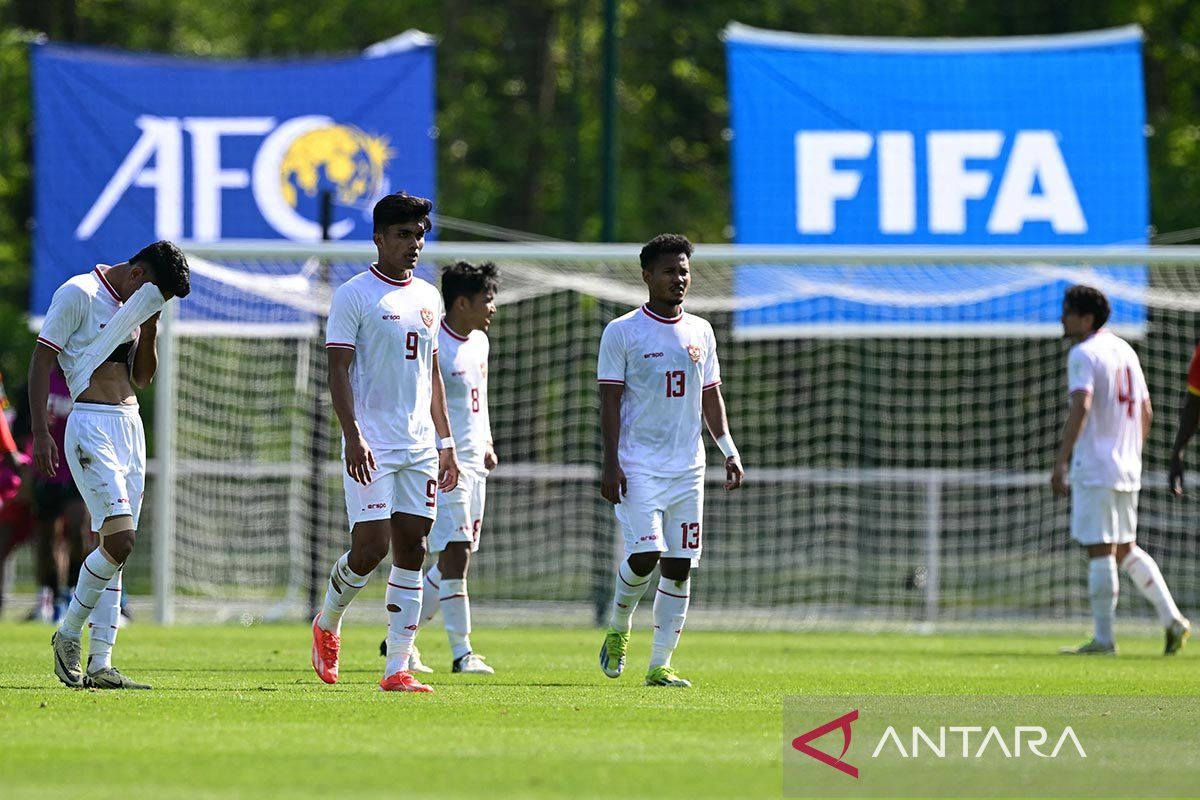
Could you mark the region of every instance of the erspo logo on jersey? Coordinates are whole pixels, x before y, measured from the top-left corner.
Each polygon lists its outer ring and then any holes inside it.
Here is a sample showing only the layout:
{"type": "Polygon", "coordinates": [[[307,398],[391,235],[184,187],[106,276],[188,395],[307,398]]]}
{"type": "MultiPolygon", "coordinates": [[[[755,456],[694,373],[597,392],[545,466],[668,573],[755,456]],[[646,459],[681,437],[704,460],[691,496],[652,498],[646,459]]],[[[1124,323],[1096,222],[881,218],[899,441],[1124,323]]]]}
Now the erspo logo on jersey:
{"type": "MultiPolygon", "coordinates": [[[[270,117],[137,117],[140,134],[74,231],[77,239],[88,240],[95,234],[132,187],[153,189],[156,238],[179,239],[185,230],[183,197],[189,189],[193,198],[191,227],[193,239],[218,240],[222,235],[222,196],[225,191],[249,190],[264,220],[280,235],[296,241],[319,241],[322,232],[318,221],[298,212],[300,195],[315,198],[324,181],[333,185],[337,205],[367,207],[389,190],[384,170],[394,155],[387,136],[374,134],[319,114],[280,120],[270,117]],[[222,141],[232,137],[252,137],[260,141],[250,164],[227,164],[222,160],[222,141]],[[185,153],[190,152],[190,164],[185,165],[185,153]]],[[[345,237],[357,224],[352,218],[334,222],[329,233],[336,239],[345,237]]]]}

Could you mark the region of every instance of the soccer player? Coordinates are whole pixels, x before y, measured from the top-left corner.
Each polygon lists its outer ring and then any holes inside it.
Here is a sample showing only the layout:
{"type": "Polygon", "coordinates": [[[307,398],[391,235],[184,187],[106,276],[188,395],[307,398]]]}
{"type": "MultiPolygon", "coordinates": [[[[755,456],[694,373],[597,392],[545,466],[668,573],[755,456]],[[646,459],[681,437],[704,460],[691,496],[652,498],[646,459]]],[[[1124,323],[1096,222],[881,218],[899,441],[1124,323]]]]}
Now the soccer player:
{"type": "Polygon", "coordinates": [[[1071,496],[1071,537],[1087,549],[1089,560],[1088,591],[1094,622],[1094,638],[1080,646],[1061,649],[1065,655],[1116,655],[1113,621],[1119,593],[1118,562],[1144,596],[1153,604],[1166,631],[1165,655],[1172,655],[1182,647],[1191,629],[1188,621],[1179,611],[1155,561],[1136,545],[1136,523],[1143,448],[1153,414],[1147,385],[1135,350],[1105,327],[1111,308],[1104,294],[1091,286],[1075,285],[1065,292],[1062,317],[1065,338],[1073,342],[1067,359],[1069,410],[1050,483],[1056,496],[1071,496]]]}
{"type": "Polygon", "coordinates": [[[413,276],[430,225],[431,201],[401,193],[384,196],[373,209],[374,237],[379,261],[338,288],[331,303],[326,342],[332,402],[342,428],[346,472],[343,482],[352,546],[333,565],[323,606],[313,621],[312,665],[323,682],[334,683],[338,680],[341,617],[391,547],[392,565],[385,597],[388,615],[387,662],[380,688],[385,691],[433,692],[410,673],[410,655],[421,616],[424,544],[436,514],[438,489],[449,493],[457,485],[459,472],[438,362],[437,326],[441,315],[441,299],[435,287],[413,276]]]}
{"type": "Polygon", "coordinates": [[[170,297],[185,297],[191,289],[186,258],[173,243],[162,241],[146,246],[128,261],[113,266],[97,265],[91,272],[70,278],[53,294],[30,365],[28,391],[36,467],[50,478],[58,475],[64,455],[87,506],[100,544],[84,561],[69,607],[52,639],[56,675],[66,686],[114,689],[148,689],[147,685],[131,681],[112,666],[111,653],[117,636],[122,568],[133,549],[143,495],[145,468],[145,439],[134,388],[148,387],[157,369],[156,340],[158,313],[170,297]],[[64,451],[61,455],[48,426],[48,400],[51,368],[55,360],[60,364],[75,402],[65,428],[64,451]],[[90,618],[91,633],[86,675],[80,667],[81,625],[90,618]]]}
{"type": "Polygon", "coordinates": [[[678,675],[670,662],[684,625],[690,594],[689,570],[701,559],[705,453],[701,438],[702,419],[725,457],[726,491],[738,489],[744,477],[740,456],[729,433],[713,332],[710,323],[681,309],[691,281],[692,243],[682,235],[662,234],[645,245],[640,254],[643,280],[648,288],[648,303],[608,323],[602,336],[598,364],[603,462],[600,487],[602,496],[614,505],[623,535],[625,558],[618,566],[610,625],[600,652],[600,666],[608,677],[615,678],[623,673],[633,613],[646,588],[656,563],[662,572],[655,598],[653,648],[645,685],[688,687],[692,684],[678,675]]]}
{"type": "Polygon", "coordinates": [[[438,562],[425,575],[426,588],[425,621],[431,621],[441,607],[452,652],[452,673],[494,674],[494,669],[472,650],[470,605],[466,580],[471,554],[478,550],[485,503],[486,476],[498,463],[492,442],[487,389],[489,342],[486,334],[496,310],[495,301],[498,283],[496,264],[488,262],[477,266],[460,261],[442,272],[442,296],[446,311],[439,330],[439,360],[451,425],[455,433],[460,470],[459,484],[454,491],[439,493],[436,519],[429,540],[429,551],[438,554],[438,562]]]}
{"type": "Polygon", "coordinates": [[[1172,455],[1169,472],[1169,484],[1174,496],[1182,497],[1184,492],[1185,455],[1188,444],[1200,425],[1200,343],[1198,343],[1193,353],[1186,380],[1186,392],[1172,451],[1172,455]]]}

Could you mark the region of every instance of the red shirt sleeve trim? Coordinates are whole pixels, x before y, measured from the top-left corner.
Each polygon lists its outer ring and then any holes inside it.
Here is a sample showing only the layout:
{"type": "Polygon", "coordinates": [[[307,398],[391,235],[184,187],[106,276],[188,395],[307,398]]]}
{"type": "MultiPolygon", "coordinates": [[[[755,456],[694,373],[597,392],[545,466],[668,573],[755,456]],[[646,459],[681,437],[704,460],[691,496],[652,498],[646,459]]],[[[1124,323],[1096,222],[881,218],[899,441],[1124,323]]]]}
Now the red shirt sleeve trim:
{"type": "Polygon", "coordinates": [[[51,341],[40,336],[37,338],[37,342],[41,343],[53,349],[59,353],[63,352],[63,348],[51,341]]]}
{"type": "Polygon", "coordinates": [[[622,380],[598,379],[598,383],[606,384],[619,385],[623,385],[626,383],[622,380]]]}
{"type": "Polygon", "coordinates": [[[356,349],[354,344],[350,343],[336,342],[327,342],[325,346],[328,348],[336,348],[354,350],[356,349]]]}
{"type": "Polygon", "coordinates": [[[1069,394],[1071,395],[1079,393],[1090,395],[1093,393],[1092,390],[1085,388],[1077,388],[1069,390],[1069,394]]]}
{"type": "Polygon", "coordinates": [[[711,383],[707,384],[702,387],[702,390],[707,390],[713,388],[722,384],[722,380],[718,380],[711,383]]]}

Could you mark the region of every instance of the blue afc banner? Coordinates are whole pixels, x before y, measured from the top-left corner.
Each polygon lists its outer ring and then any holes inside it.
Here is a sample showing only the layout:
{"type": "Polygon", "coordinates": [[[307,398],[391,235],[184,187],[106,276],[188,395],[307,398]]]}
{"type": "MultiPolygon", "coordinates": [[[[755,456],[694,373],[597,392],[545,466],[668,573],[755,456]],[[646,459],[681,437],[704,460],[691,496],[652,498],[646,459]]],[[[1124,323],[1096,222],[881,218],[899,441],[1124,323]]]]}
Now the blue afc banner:
{"type": "MultiPolygon", "coordinates": [[[[1141,244],[1147,240],[1148,196],[1140,28],[1057,36],[970,40],[865,39],[800,35],[757,30],[734,24],[725,30],[733,127],[734,219],[738,243],[838,245],[980,246],[1141,244]]],[[[1132,299],[1115,323],[1129,329],[1145,325],[1145,311],[1138,298],[1148,279],[1143,267],[1079,270],[1073,275],[1043,273],[1041,294],[1022,280],[1019,296],[1004,296],[980,287],[1013,284],[1011,270],[977,271],[881,266],[851,279],[845,270],[808,271],[803,290],[774,305],[741,311],[734,320],[741,335],[876,335],[881,329],[920,335],[960,335],[965,326],[977,335],[1030,325],[1047,332],[1057,319],[1063,285],[1074,278],[1113,282],[1132,299]],[[863,287],[897,288],[874,296],[863,287]],[[922,292],[934,299],[923,307],[922,292]]],[[[804,268],[745,267],[738,280],[738,291],[760,294],[763,281],[776,281],[804,268]]]]}
{"type": "MultiPolygon", "coordinates": [[[[35,230],[31,315],[43,315],[56,288],[70,276],[89,270],[95,263],[118,263],[154,240],[276,239],[304,242],[320,241],[320,194],[329,190],[333,201],[331,239],[370,240],[371,210],[378,197],[399,190],[432,198],[435,192],[434,49],[431,38],[419,34],[386,54],[333,60],[261,62],[196,60],[46,44],[32,47],[35,130],[35,230]]],[[[179,309],[185,318],[208,314],[220,319],[223,302],[203,302],[203,278],[196,287],[201,296],[179,309]]]]}

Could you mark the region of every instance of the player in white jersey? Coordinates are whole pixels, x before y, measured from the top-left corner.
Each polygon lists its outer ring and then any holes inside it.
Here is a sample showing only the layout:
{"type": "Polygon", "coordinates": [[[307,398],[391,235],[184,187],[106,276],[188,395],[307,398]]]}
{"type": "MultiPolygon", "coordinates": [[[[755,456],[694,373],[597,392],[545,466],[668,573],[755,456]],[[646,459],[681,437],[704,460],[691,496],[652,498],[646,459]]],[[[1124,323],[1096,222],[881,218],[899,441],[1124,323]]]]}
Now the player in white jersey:
{"type": "Polygon", "coordinates": [[[643,280],[648,288],[648,303],[608,323],[601,340],[598,367],[601,407],[601,431],[604,449],[600,494],[614,505],[623,536],[626,559],[618,566],[610,625],[600,652],[600,665],[607,676],[617,678],[623,671],[634,609],[643,595],[656,563],[662,572],[654,602],[654,637],[646,685],[691,686],[669,663],[684,625],[690,594],[690,570],[701,557],[705,453],[701,437],[702,419],[725,457],[726,490],[738,489],[745,473],[728,429],[714,335],[710,323],[681,309],[692,278],[690,260],[694,248],[685,236],[664,233],[647,243],[640,253],[643,280]]]}
{"type": "Polygon", "coordinates": [[[325,683],[337,682],[342,615],[391,548],[392,564],[385,599],[388,614],[387,663],[380,687],[386,691],[432,692],[411,674],[409,660],[421,612],[424,543],[436,515],[437,491],[451,492],[458,482],[458,469],[438,360],[437,328],[441,315],[441,299],[435,287],[413,275],[429,226],[430,201],[400,193],[384,197],[374,206],[373,219],[378,262],[337,289],[331,304],[326,341],[333,406],[342,427],[345,465],[344,489],[352,546],[333,565],[323,607],[313,621],[312,666],[325,683]]]}
{"type": "Polygon", "coordinates": [[[1088,592],[1094,621],[1094,637],[1079,647],[1062,648],[1062,653],[1080,655],[1116,655],[1113,622],[1119,591],[1118,562],[1142,594],[1154,604],[1166,633],[1165,655],[1172,655],[1182,647],[1191,629],[1188,620],[1180,613],[1154,559],[1136,545],[1137,504],[1141,485],[1142,451],[1153,415],[1147,385],[1136,353],[1129,344],[1104,327],[1110,316],[1110,305],[1103,293],[1093,287],[1078,285],[1068,289],[1064,298],[1062,320],[1065,337],[1073,342],[1067,361],[1070,406],[1050,484],[1056,496],[1071,496],[1071,537],[1086,548],[1089,556],[1088,592]]]}
{"type": "Polygon", "coordinates": [[[61,467],[60,458],[65,457],[89,511],[99,546],[84,560],[67,612],[52,639],[57,677],[68,687],[149,689],[147,685],[131,681],[111,665],[120,612],[121,570],[133,550],[143,494],[145,467],[145,439],[134,388],[148,387],[157,369],[156,339],[158,311],[171,296],[184,297],[190,292],[189,268],[183,254],[171,242],[161,241],[146,247],[128,261],[113,266],[97,265],[91,272],[71,278],[55,292],[44,320],[30,366],[28,388],[36,468],[53,477],[61,467]],[[64,436],[65,453],[60,454],[49,431],[47,415],[50,372],[55,359],[63,369],[74,401],[64,436]],[[90,619],[89,657],[86,672],[80,666],[82,624],[90,619]]]}
{"type": "Polygon", "coordinates": [[[439,331],[439,363],[446,391],[447,404],[461,473],[456,490],[438,493],[437,517],[429,538],[429,551],[438,554],[438,561],[425,575],[424,620],[430,622],[441,608],[452,653],[452,673],[494,674],[494,670],[472,649],[470,604],[466,578],[471,556],[479,547],[485,504],[487,474],[498,464],[493,445],[488,406],[488,374],[489,342],[486,334],[496,310],[495,297],[498,287],[496,264],[488,262],[477,266],[461,261],[445,269],[442,275],[442,297],[447,312],[439,331]]]}

